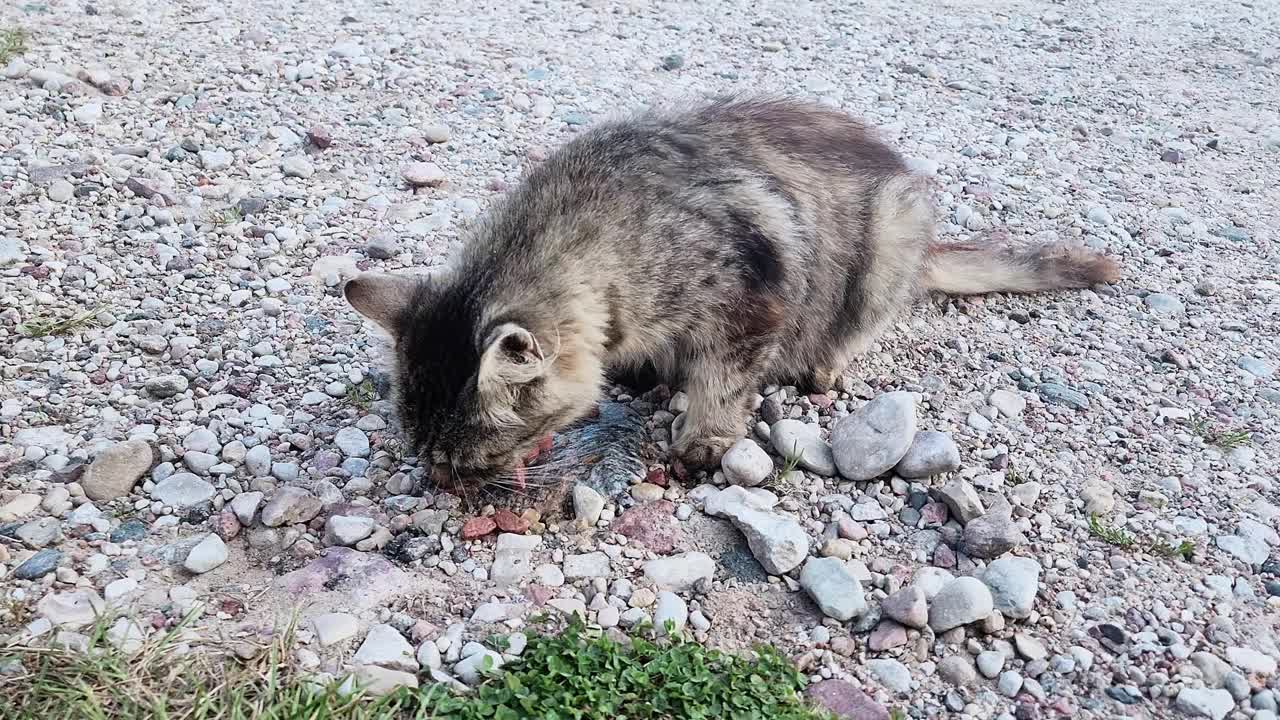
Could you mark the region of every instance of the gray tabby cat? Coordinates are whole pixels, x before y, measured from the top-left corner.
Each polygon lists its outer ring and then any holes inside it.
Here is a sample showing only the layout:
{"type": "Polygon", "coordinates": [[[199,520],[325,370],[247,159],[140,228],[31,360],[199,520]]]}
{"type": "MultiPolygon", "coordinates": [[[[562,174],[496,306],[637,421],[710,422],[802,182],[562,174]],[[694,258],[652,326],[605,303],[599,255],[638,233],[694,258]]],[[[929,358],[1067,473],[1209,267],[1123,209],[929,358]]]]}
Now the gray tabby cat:
{"type": "Polygon", "coordinates": [[[551,156],[487,214],[449,269],[436,277],[364,274],[345,285],[349,304],[394,337],[401,418],[417,453],[460,482],[478,484],[510,472],[542,438],[589,413],[601,395],[607,372],[652,368],[668,383],[686,388],[691,401],[684,427],[671,450],[690,467],[712,467],[744,431],[749,399],[764,383],[795,383],[812,390],[827,390],[847,364],[917,297],[931,290],[956,295],[1079,288],[1115,281],[1120,271],[1111,259],[1076,247],[1044,246],[1024,249],[995,244],[939,244],[926,182],[909,171],[902,158],[858,122],[836,110],[788,100],[723,99],[681,112],[654,112],[589,130],[551,156]]]}

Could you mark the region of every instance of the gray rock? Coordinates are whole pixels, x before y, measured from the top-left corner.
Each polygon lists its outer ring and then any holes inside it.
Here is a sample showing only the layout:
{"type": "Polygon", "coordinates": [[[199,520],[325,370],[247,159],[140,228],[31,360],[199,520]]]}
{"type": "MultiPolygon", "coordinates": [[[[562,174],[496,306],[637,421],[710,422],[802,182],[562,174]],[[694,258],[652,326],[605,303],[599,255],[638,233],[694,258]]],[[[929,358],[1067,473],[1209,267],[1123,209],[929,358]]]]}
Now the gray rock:
{"type": "Polygon", "coordinates": [[[164,505],[176,508],[185,508],[192,507],[211,500],[216,493],[216,489],[208,482],[190,473],[175,473],[157,484],[151,491],[151,496],[164,505]]]}
{"type": "Polygon", "coordinates": [[[1014,634],[1014,644],[1017,654],[1026,660],[1030,661],[1043,660],[1048,656],[1048,651],[1042,642],[1028,634],[1019,632],[1014,634]]]}
{"type": "Polygon", "coordinates": [[[576,519],[585,527],[593,527],[599,520],[606,503],[605,499],[596,490],[585,484],[576,484],[573,491],[573,501],[576,519]]]}
{"type": "Polygon", "coordinates": [[[207,171],[217,171],[226,169],[230,167],[233,161],[233,156],[229,151],[218,149],[220,150],[202,150],[198,152],[199,160],[202,168],[207,171]]]}
{"type": "Polygon", "coordinates": [[[249,474],[255,477],[265,477],[269,475],[272,467],[272,461],[270,449],[264,444],[259,444],[249,449],[245,456],[244,465],[249,474]]]}
{"type": "Polygon", "coordinates": [[[428,124],[421,128],[422,137],[427,143],[438,144],[448,142],[451,135],[449,127],[442,124],[428,124]]]}
{"type": "Polygon", "coordinates": [[[228,549],[221,537],[214,533],[210,533],[191,549],[183,563],[185,569],[195,574],[202,574],[210,571],[225,563],[229,556],[228,549]]]}
{"type": "Polygon", "coordinates": [[[1002,389],[996,389],[988,397],[988,404],[997,409],[1003,417],[1014,418],[1021,416],[1025,409],[1027,402],[1025,398],[1013,391],[1002,389]]]}
{"type": "Polygon", "coordinates": [[[262,523],[268,527],[274,527],[308,522],[318,514],[322,508],[320,500],[303,488],[287,486],[278,489],[262,509],[261,514],[262,523]]]}
{"type": "Polygon", "coordinates": [[[250,526],[264,497],[264,493],[257,491],[251,491],[239,495],[231,500],[230,505],[233,512],[243,526],[250,526]]]}
{"type": "Polygon", "coordinates": [[[961,462],[959,450],[949,434],[933,431],[921,431],[916,433],[911,445],[894,470],[899,476],[910,479],[930,477],[959,469],[961,462]]]}
{"type": "Polygon", "coordinates": [[[966,655],[955,654],[949,656],[938,662],[937,671],[939,676],[951,685],[959,687],[968,687],[977,684],[977,674],[973,661],[966,655]]]}
{"type": "Polygon", "coordinates": [[[63,557],[63,552],[53,548],[45,548],[37,552],[15,568],[13,572],[13,578],[20,580],[32,580],[37,579],[54,571],[63,557]]]}
{"type": "Polygon", "coordinates": [[[1024,679],[1021,674],[1014,670],[1006,670],[1000,674],[997,687],[1000,694],[1010,698],[1016,697],[1023,687],[1024,683],[1024,679]]]}
{"type": "Polygon", "coordinates": [[[1277,661],[1272,657],[1260,651],[1250,648],[1235,646],[1226,648],[1227,659],[1231,665],[1245,675],[1271,676],[1277,672],[1277,661]]]}
{"type": "Polygon", "coordinates": [[[14,537],[23,542],[27,547],[38,550],[46,547],[62,539],[62,534],[59,519],[47,517],[27,522],[13,531],[14,537]]]}
{"type": "Polygon", "coordinates": [[[354,615],[338,612],[320,614],[312,618],[311,622],[316,638],[322,647],[328,647],[344,641],[356,636],[360,627],[359,621],[354,615]]]}
{"type": "Polygon", "coordinates": [[[504,661],[501,655],[488,649],[485,649],[463,659],[454,666],[454,672],[461,681],[467,685],[477,685],[483,680],[487,673],[496,672],[502,667],[504,661]]]}
{"type": "Polygon", "coordinates": [[[154,453],[147,441],[135,439],[115,444],[100,453],[85,471],[79,482],[87,497],[96,502],[108,502],[117,498],[127,496],[144,474],[150,469],[154,459],[154,453]]]}
{"type": "Polygon", "coordinates": [[[292,155],[283,159],[281,163],[281,167],[283,174],[287,177],[293,177],[305,179],[310,177],[314,174],[315,169],[311,162],[304,156],[300,155],[292,155]]]}
{"type": "Polygon", "coordinates": [[[774,468],[772,458],[757,444],[749,438],[744,438],[733,445],[724,455],[721,464],[725,477],[730,484],[751,487],[759,485],[773,473],[774,468]]]}
{"type": "Polygon", "coordinates": [[[797,521],[789,517],[769,511],[742,509],[730,518],[735,526],[743,533],[756,560],[771,574],[782,575],[799,566],[808,556],[810,548],[809,537],[797,521]]]}
{"type": "Polygon", "coordinates": [[[36,605],[37,614],[46,619],[55,626],[73,628],[84,627],[94,622],[103,611],[105,604],[96,591],[84,589],[65,592],[51,592],[43,597],[36,605]]]}
{"type": "Polygon", "coordinates": [[[64,203],[70,200],[74,197],[75,187],[69,182],[64,179],[57,179],[50,184],[47,190],[48,196],[51,201],[59,203],[64,203]]]}
{"type": "Polygon", "coordinates": [[[364,247],[364,251],[367,256],[373,259],[389,259],[395,256],[398,250],[398,243],[396,237],[390,233],[380,233],[370,238],[364,247]]]}
{"type": "Polygon", "coordinates": [[[347,457],[368,457],[370,450],[370,442],[368,436],[361,430],[355,427],[344,427],[337,432],[334,439],[335,446],[347,457]]]}
{"type": "Polygon", "coordinates": [[[1183,713],[1192,717],[1203,717],[1215,720],[1223,720],[1235,706],[1235,700],[1227,690],[1186,687],[1180,690],[1174,701],[1175,707],[1183,713]]]}
{"type": "Polygon", "coordinates": [[[945,569],[929,566],[918,568],[912,580],[911,586],[919,588],[924,594],[927,601],[932,601],[948,584],[954,580],[954,575],[945,569]]]}
{"type": "Polygon", "coordinates": [[[659,637],[668,635],[666,624],[669,620],[674,626],[672,632],[676,634],[680,633],[684,628],[688,618],[688,607],[684,600],[677,595],[669,591],[662,591],[658,593],[654,608],[653,623],[659,637]]]}
{"type": "Polygon", "coordinates": [[[405,638],[392,626],[385,624],[378,624],[371,627],[366,637],[352,658],[353,663],[363,665],[374,665],[407,672],[417,672],[419,667],[413,648],[405,638]]]}
{"type": "Polygon", "coordinates": [[[1006,657],[1002,652],[988,650],[981,652],[977,655],[976,662],[979,672],[985,677],[989,679],[993,679],[997,677],[1003,669],[1006,661],[1006,657]]]}
{"type": "Polygon", "coordinates": [[[1010,508],[1006,505],[992,510],[965,525],[963,535],[963,546],[966,553],[973,557],[984,559],[996,558],[1018,546],[1026,543],[1026,538],[1011,517],[1010,508]]]}
{"type": "Polygon", "coordinates": [[[933,600],[929,610],[929,626],[934,632],[939,633],[984,619],[991,614],[994,608],[994,602],[991,592],[982,581],[972,577],[959,577],[948,583],[933,600]]]}
{"type": "Polygon", "coordinates": [[[874,500],[868,500],[870,501],[860,502],[850,507],[847,513],[849,519],[860,522],[872,522],[885,519],[889,516],[880,503],[874,500]]]}
{"type": "Polygon", "coordinates": [[[886,597],[881,603],[881,610],[884,615],[907,627],[922,629],[928,624],[928,608],[925,590],[915,585],[909,585],[886,597]]]}
{"type": "Polygon", "coordinates": [[[1210,652],[1202,651],[1196,651],[1189,656],[1189,660],[1201,673],[1204,683],[1211,688],[1218,688],[1222,687],[1225,677],[1231,670],[1231,666],[1226,662],[1210,652]]]}
{"type": "Polygon", "coordinates": [[[1243,537],[1237,535],[1223,535],[1217,537],[1215,541],[1217,547],[1239,560],[1253,567],[1259,567],[1266,561],[1270,553],[1268,545],[1262,539],[1243,537]]]}
{"type": "Polygon", "coordinates": [[[435,163],[427,162],[416,162],[404,166],[401,171],[402,178],[411,185],[417,187],[439,187],[446,183],[447,177],[444,171],[435,163]]]}
{"type": "Polygon", "coordinates": [[[981,516],[986,512],[975,488],[967,481],[957,478],[942,486],[931,490],[930,494],[936,499],[944,503],[948,508],[952,517],[956,518],[962,525],[968,523],[981,516]]]}
{"type": "Polygon", "coordinates": [[[902,460],[916,435],[916,414],[913,396],[905,392],[891,392],[878,397],[836,423],[831,434],[831,446],[836,465],[842,477],[855,481],[870,480],[890,470],[902,460]]]}
{"type": "Polygon", "coordinates": [[[326,522],[324,540],[327,545],[338,545],[350,547],[372,534],[376,524],[374,520],[366,517],[334,515],[329,517],[326,522]]]}
{"type": "Polygon", "coordinates": [[[714,575],[716,567],[715,561],[707,554],[695,551],[652,560],[644,563],[644,575],[660,590],[679,592],[691,590],[701,581],[711,579],[714,575]]]}
{"type": "Polygon", "coordinates": [[[777,452],[785,458],[789,459],[798,458],[798,466],[823,477],[833,477],[836,473],[836,466],[831,446],[819,436],[818,426],[784,418],[770,427],[770,441],[777,452]]]}
{"type": "Polygon", "coordinates": [[[588,578],[600,578],[607,577],[610,572],[610,561],[608,555],[598,551],[592,553],[568,556],[564,562],[564,574],[567,579],[588,578]]]}
{"type": "Polygon", "coordinates": [[[1091,407],[1088,398],[1082,393],[1059,383],[1048,382],[1040,385],[1037,389],[1042,399],[1047,403],[1067,406],[1077,410],[1087,410],[1091,407]]]}
{"type": "Polygon", "coordinates": [[[189,451],[183,455],[183,464],[194,473],[198,475],[208,475],[211,469],[219,464],[220,462],[216,456],[208,453],[195,451],[189,451]]]}
{"type": "Polygon", "coordinates": [[[159,399],[167,399],[186,391],[189,385],[187,379],[180,375],[172,374],[149,378],[145,383],[145,387],[148,393],[159,399]]]}
{"type": "Polygon", "coordinates": [[[1261,379],[1269,379],[1275,375],[1276,367],[1259,359],[1249,356],[1242,356],[1237,360],[1237,365],[1251,375],[1261,379]]]}
{"type": "Polygon", "coordinates": [[[739,513],[748,510],[769,511],[777,502],[777,498],[767,491],[762,489],[746,489],[740,486],[731,486],[721,490],[714,490],[706,495],[704,499],[704,512],[709,515],[731,519],[739,513]]]}
{"type": "Polygon", "coordinates": [[[186,436],[183,440],[182,446],[185,450],[208,453],[217,453],[221,447],[216,434],[207,428],[198,428],[186,436]]]}
{"type": "Polygon", "coordinates": [[[1032,558],[1010,556],[1000,558],[990,563],[981,575],[981,579],[991,591],[994,603],[994,609],[1011,618],[1021,619],[1030,617],[1038,588],[1041,565],[1032,558]]]}
{"type": "Polygon", "coordinates": [[[435,642],[431,640],[427,640],[420,645],[416,657],[421,667],[432,670],[439,669],[443,666],[443,659],[439,649],[435,642]]]}
{"type": "Polygon", "coordinates": [[[823,612],[827,616],[843,622],[866,613],[868,608],[860,582],[848,569],[844,562],[836,558],[810,558],[805,564],[800,575],[800,584],[823,612]]]}
{"type": "Polygon", "coordinates": [[[1164,316],[1173,316],[1185,314],[1185,308],[1181,300],[1175,296],[1163,293],[1151,293],[1144,298],[1144,303],[1149,310],[1154,314],[1164,316]]]}
{"type": "Polygon", "coordinates": [[[541,542],[541,537],[534,535],[519,535],[504,533],[498,536],[495,551],[495,558],[490,571],[490,578],[499,588],[512,586],[522,582],[531,569],[532,554],[541,542]]]}
{"type": "Polygon", "coordinates": [[[896,694],[902,695],[910,692],[912,683],[911,674],[907,667],[897,660],[889,659],[873,659],[866,661],[866,666],[871,675],[887,689],[896,694]]]}

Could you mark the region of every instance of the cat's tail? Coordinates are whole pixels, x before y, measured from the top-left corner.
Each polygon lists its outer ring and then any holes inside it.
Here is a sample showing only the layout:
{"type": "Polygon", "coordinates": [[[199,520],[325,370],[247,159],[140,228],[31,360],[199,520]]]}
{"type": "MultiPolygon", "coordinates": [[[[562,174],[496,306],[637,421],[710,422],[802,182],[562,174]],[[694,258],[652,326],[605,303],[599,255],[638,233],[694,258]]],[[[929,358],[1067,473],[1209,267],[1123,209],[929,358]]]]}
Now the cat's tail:
{"type": "Polygon", "coordinates": [[[1085,248],[1067,244],[1051,244],[1020,248],[997,242],[989,244],[959,244],[937,243],[930,245],[926,261],[923,283],[926,288],[952,295],[975,295],[994,292],[1029,293],[1060,289],[1078,289],[1116,281],[1120,275],[1120,268],[1112,258],[1085,248]]]}

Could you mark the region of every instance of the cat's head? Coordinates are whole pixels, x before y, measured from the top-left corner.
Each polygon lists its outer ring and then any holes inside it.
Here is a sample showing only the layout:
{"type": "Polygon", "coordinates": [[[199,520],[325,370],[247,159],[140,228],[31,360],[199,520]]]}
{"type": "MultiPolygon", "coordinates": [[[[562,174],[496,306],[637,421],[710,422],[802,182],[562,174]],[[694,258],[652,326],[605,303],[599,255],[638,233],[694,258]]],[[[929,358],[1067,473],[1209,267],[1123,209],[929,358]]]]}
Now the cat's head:
{"type": "Polygon", "coordinates": [[[432,277],[365,273],[345,284],[344,295],[352,307],[387,333],[394,342],[394,390],[407,440],[423,465],[431,463],[436,481],[450,486],[511,485],[522,459],[544,438],[586,414],[598,398],[601,370],[596,354],[585,350],[572,328],[548,308],[518,308],[504,312],[490,308],[473,286],[452,282],[446,274],[432,277]]]}

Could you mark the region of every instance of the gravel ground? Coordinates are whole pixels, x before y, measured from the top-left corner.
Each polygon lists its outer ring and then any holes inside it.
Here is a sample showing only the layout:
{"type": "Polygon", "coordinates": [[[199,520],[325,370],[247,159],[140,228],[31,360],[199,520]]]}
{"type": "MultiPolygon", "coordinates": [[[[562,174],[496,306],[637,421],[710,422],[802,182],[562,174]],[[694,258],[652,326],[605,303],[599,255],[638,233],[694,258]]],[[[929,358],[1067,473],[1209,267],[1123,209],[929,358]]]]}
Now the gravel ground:
{"type": "MultiPolygon", "coordinates": [[[[106,607],[126,611],[111,635],[125,646],[195,610],[194,638],[253,639],[303,600],[301,662],[336,677],[356,667],[390,685],[421,673],[473,682],[485,653],[518,654],[527,617],[543,608],[582,613],[604,629],[670,619],[704,642],[734,650],[772,641],[814,677],[813,697],[851,717],[877,718],[898,707],[915,717],[1276,717],[1280,590],[1277,420],[1280,416],[1280,103],[1280,7],[1272,3],[905,2],[811,3],[482,3],[468,9],[399,3],[139,2],[5,4],[0,29],[26,29],[29,47],[2,70],[0,104],[0,641],[79,643],[78,631],[106,607]],[[866,117],[936,180],[945,237],[1079,238],[1120,258],[1124,281],[1092,293],[938,301],[921,307],[824,397],[764,387],[754,436],[710,479],[657,464],[617,498],[574,488],[566,512],[519,497],[479,510],[431,490],[398,445],[377,343],[340,298],[338,284],[360,268],[400,269],[437,263],[469,219],[553,148],[596,120],[647,102],[742,90],[798,93],[866,117]],[[512,634],[513,646],[482,648],[495,629],[512,634]],[[773,449],[809,448],[795,469],[773,449]]],[[[618,399],[644,414],[652,457],[658,459],[685,398],[662,391],[618,399]]]]}

